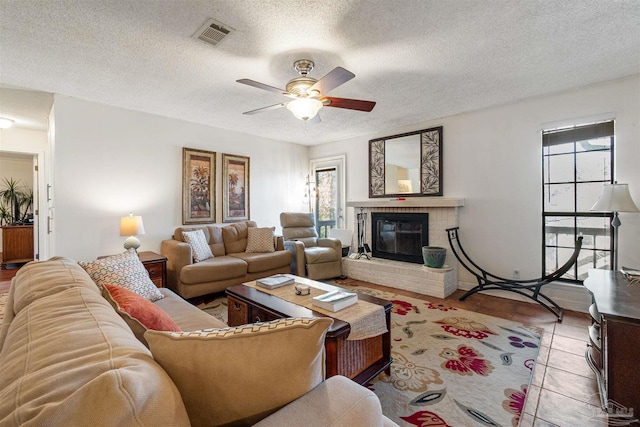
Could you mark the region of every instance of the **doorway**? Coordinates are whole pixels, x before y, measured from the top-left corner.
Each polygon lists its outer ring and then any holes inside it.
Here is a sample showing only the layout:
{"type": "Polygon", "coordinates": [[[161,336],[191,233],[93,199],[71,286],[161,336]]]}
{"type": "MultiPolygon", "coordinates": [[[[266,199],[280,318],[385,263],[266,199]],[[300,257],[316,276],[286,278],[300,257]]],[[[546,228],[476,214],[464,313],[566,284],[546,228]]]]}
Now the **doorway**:
{"type": "Polygon", "coordinates": [[[345,177],[345,165],[346,155],[311,160],[311,169],[314,179],[316,191],[314,211],[316,226],[319,237],[329,237],[330,230],[334,228],[344,228],[345,224],[345,190],[346,186],[345,177]]]}

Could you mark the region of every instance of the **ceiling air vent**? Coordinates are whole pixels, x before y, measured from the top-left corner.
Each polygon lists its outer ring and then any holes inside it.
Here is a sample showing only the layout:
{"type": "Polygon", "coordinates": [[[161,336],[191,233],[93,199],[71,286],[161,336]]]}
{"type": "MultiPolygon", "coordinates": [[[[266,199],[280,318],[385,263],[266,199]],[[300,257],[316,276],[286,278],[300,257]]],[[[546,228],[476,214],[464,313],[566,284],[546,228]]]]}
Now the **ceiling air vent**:
{"type": "Polygon", "coordinates": [[[233,29],[218,21],[214,19],[210,18],[204,24],[192,37],[209,43],[213,45],[216,45],[224,39],[233,29]]]}

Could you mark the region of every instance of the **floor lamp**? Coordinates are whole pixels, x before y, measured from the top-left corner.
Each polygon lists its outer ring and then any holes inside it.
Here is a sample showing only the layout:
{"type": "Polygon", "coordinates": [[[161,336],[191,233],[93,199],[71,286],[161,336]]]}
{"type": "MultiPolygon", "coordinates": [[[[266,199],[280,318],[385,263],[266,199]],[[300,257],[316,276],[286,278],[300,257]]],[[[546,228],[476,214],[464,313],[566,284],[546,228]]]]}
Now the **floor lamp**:
{"type": "Polygon", "coordinates": [[[614,183],[612,184],[605,184],[598,198],[591,211],[610,212],[614,212],[614,217],[611,224],[614,229],[614,249],[613,270],[618,271],[618,229],[621,224],[618,214],[620,212],[640,212],[638,208],[631,197],[627,184],[622,184],[614,183]]]}

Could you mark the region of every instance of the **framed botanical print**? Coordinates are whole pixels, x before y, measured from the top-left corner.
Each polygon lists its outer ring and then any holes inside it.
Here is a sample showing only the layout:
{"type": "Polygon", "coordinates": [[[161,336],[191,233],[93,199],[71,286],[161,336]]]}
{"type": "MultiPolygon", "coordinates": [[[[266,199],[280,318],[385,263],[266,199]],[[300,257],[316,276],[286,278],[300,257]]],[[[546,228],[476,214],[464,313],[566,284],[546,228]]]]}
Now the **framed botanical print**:
{"type": "Polygon", "coordinates": [[[215,223],[215,191],[216,187],[215,183],[216,171],[216,153],[208,151],[188,148],[183,148],[183,170],[182,185],[183,207],[183,218],[182,223],[186,225],[190,224],[215,223]]]}
{"type": "Polygon", "coordinates": [[[222,176],[223,198],[222,202],[223,220],[224,223],[235,222],[250,219],[250,199],[249,195],[250,175],[250,164],[249,157],[226,154],[222,154],[222,163],[223,171],[222,176]]]}

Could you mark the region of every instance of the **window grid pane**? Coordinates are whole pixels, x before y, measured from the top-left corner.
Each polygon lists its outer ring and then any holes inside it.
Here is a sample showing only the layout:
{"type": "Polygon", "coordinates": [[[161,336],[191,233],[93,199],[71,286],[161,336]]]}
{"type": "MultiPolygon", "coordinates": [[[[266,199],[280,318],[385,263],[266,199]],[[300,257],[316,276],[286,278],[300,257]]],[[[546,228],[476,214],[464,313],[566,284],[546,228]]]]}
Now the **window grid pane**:
{"type": "Polygon", "coordinates": [[[612,183],[613,157],[612,159],[613,136],[547,146],[543,146],[543,231],[544,241],[543,274],[547,275],[555,271],[567,261],[573,252],[576,238],[579,234],[583,234],[583,246],[576,263],[563,277],[566,281],[581,282],[587,277],[589,268],[611,268],[612,251],[613,245],[610,224],[613,214],[591,213],[590,208],[595,203],[604,183],[612,183]]]}

